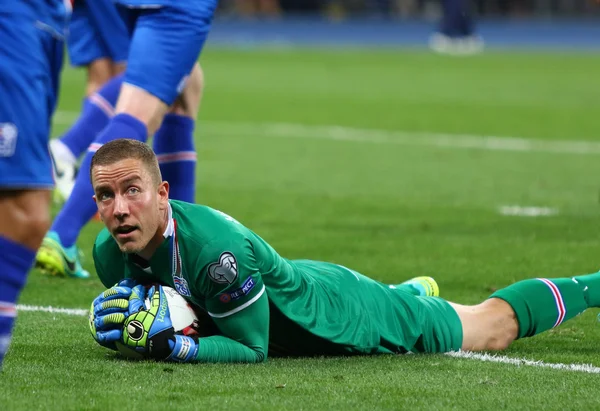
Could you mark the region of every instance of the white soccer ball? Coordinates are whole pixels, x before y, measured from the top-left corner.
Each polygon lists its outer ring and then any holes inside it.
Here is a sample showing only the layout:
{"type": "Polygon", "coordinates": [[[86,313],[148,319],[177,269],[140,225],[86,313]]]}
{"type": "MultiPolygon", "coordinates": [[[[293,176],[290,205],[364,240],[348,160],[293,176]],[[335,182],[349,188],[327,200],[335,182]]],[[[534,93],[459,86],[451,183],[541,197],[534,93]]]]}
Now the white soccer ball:
{"type": "MultiPolygon", "coordinates": [[[[198,318],[194,310],[184,297],[179,294],[175,289],[164,285],[162,288],[165,294],[170,313],[170,317],[175,333],[186,335],[197,335],[199,326],[198,322],[198,318]]],[[[149,298],[146,298],[145,303],[146,309],[149,309],[151,303],[149,298]]]]}

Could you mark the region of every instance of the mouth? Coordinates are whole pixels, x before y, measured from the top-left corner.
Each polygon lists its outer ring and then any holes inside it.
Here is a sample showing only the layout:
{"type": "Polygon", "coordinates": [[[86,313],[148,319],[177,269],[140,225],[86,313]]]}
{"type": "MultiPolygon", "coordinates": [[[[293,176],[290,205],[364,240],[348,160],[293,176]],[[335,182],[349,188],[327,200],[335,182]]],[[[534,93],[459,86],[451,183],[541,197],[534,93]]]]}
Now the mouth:
{"type": "Polygon", "coordinates": [[[131,235],[139,229],[135,226],[129,225],[123,225],[118,227],[114,230],[114,234],[120,239],[125,239],[131,237],[131,235]]]}

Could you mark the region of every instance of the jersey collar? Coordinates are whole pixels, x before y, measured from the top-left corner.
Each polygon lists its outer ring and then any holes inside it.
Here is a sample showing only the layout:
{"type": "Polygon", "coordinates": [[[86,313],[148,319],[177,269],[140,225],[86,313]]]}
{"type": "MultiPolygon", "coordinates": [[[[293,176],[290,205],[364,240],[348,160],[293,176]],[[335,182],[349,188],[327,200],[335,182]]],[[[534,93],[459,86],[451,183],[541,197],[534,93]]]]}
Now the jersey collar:
{"type": "Polygon", "coordinates": [[[172,236],[175,232],[175,226],[174,224],[172,208],[170,203],[168,203],[168,223],[163,235],[164,238],[168,238],[172,236]]]}

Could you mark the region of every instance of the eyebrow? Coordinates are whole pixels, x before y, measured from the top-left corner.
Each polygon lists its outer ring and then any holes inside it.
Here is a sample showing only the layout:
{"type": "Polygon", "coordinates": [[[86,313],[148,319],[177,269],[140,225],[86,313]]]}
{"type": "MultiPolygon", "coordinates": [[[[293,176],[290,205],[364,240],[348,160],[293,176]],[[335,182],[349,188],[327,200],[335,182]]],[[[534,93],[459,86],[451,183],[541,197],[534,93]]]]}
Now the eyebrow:
{"type": "MultiPolygon", "coordinates": [[[[141,177],[137,176],[134,176],[122,181],[119,185],[129,185],[133,183],[138,181],[142,181],[141,177]]],[[[107,184],[101,184],[94,187],[94,191],[100,192],[101,191],[109,189],[109,185],[107,184]]]]}
{"type": "Polygon", "coordinates": [[[138,181],[142,181],[141,177],[137,176],[134,176],[122,181],[120,185],[128,185],[138,181]]]}

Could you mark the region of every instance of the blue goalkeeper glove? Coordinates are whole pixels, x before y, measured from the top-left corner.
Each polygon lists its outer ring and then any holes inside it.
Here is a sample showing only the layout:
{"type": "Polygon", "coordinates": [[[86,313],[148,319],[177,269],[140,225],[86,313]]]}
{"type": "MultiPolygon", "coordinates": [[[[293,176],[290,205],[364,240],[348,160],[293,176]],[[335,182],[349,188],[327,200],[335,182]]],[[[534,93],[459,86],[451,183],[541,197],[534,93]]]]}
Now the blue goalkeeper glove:
{"type": "MultiPolygon", "coordinates": [[[[150,288],[147,295],[150,299],[150,307],[134,313],[127,318],[124,323],[121,343],[138,353],[154,359],[181,362],[189,362],[195,360],[198,350],[198,340],[188,336],[175,334],[170,317],[170,312],[167,299],[162,286],[158,285],[150,288]]],[[[130,305],[134,304],[138,306],[139,302],[135,301],[138,297],[131,294],[130,305]]]]}
{"type": "Polygon", "coordinates": [[[133,279],[125,279],[100,294],[92,303],[89,314],[89,325],[92,335],[97,342],[101,345],[111,349],[116,350],[115,342],[121,339],[122,332],[122,326],[127,316],[144,308],[143,304],[143,300],[145,296],[145,288],[141,285],[137,285],[133,279]],[[138,297],[139,293],[141,298],[134,298],[134,303],[130,304],[130,300],[132,296],[138,297]]]}

